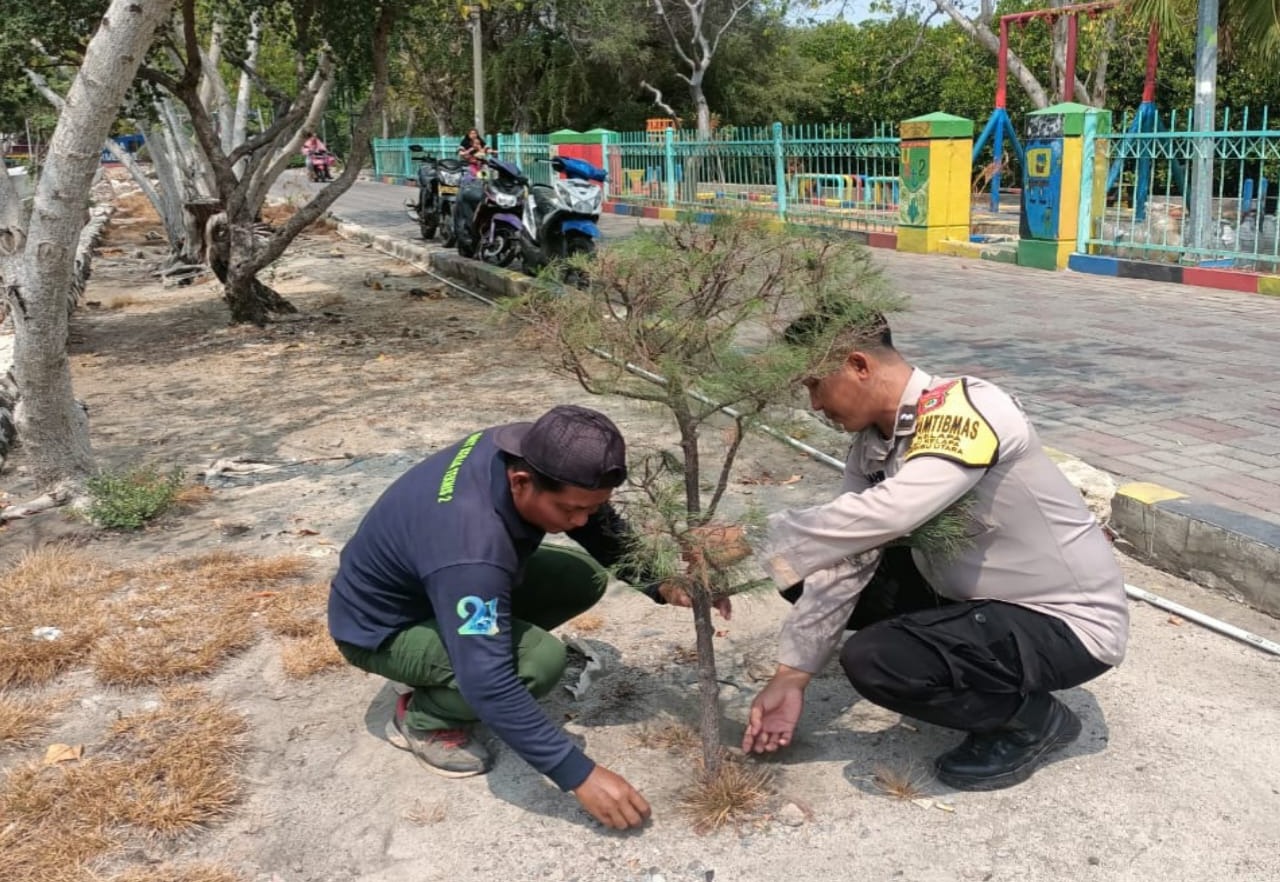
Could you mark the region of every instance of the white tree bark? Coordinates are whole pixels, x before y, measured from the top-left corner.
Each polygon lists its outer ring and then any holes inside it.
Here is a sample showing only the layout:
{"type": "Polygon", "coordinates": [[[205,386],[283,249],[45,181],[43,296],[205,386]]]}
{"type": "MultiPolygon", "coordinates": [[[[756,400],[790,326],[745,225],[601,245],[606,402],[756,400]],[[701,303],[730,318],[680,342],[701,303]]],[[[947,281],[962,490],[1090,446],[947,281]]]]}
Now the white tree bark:
{"type": "Polygon", "coordinates": [[[48,159],[36,190],[33,211],[26,230],[16,224],[8,197],[0,207],[0,274],[15,326],[15,375],[19,392],[18,430],[29,453],[32,474],[41,489],[76,483],[90,473],[94,465],[85,416],[74,400],[67,349],[68,315],[66,298],[72,286],[77,241],[85,224],[90,184],[99,166],[101,148],[157,27],[170,15],[174,0],[113,0],[89,44],[50,143],[48,159]]]}
{"type": "Polygon", "coordinates": [[[677,73],[689,86],[696,115],[699,140],[711,139],[710,111],[705,96],[703,84],[723,36],[733,24],[739,14],[750,5],[750,0],[731,0],[725,20],[718,28],[707,21],[709,0],[679,0],[675,10],[669,10],[664,0],[652,0],[655,11],[665,28],[678,57],[690,71],[677,73]]]}
{"type": "MultiPolygon", "coordinates": [[[[241,71],[237,93],[232,141],[232,147],[225,148],[229,150],[235,145],[243,143],[246,139],[250,102],[252,91],[252,80],[248,69],[256,69],[260,51],[262,28],[260,10],[255,9],[250,18],[250,33],[247,38],[246,53],[246,69],[241,71]]],[[[243,161],[236,166],[237,175],[243,175],[245,162],[243,161]]]]}

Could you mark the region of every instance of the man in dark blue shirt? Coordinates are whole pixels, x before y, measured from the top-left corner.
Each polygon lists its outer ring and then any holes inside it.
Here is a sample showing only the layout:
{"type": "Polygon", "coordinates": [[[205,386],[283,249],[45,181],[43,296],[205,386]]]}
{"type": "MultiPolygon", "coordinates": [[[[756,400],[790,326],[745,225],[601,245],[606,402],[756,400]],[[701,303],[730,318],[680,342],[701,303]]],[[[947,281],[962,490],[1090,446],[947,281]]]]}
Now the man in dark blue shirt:
{"type": "MultiPolygon", "coordinates": [[[[344,657],[354,665],[414,688],[401,697],[387,733],[393,744],[411,751],[431,770],[453,778],[483,773],[493,765],[487,749],[468,735],[467,723],[482,720],[515,752],[565,790],[571,790],[594,817],[617,830],[641,825],[650,813],[648,802],[624,778],[593,762],[535,703],[559,682],[565,666],[565,647],[548,631],[593,606],[602,596],[608,579],[603,568],[618,563],[628,551],[628,526],[608,504],[612,491],[626,479],[625,442],[615,425],[601,413],[578,406],[556,406],[534,423],[515,423],[478,431],[408,470],[381,495],[344,549],[328,602],[329,629],[344,657]],[[564,532],[590,553],[540,544],[545,534],[564,532]]],[[[688,596],[676,585],[654,583],[643,588],[653,600],[688,606],[688,596]]],[[[649,581],[645,573],[623,568],[620,577],[637,585],[649,581]]]]}

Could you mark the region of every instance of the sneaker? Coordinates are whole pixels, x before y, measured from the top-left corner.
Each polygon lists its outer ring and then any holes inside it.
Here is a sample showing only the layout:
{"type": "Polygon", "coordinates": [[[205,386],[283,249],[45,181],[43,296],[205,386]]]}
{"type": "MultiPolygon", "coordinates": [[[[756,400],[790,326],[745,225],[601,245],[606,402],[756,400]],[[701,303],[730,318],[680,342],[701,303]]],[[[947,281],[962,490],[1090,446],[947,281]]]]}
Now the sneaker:
{"type": "Polygon", "coordinates": [[[1014,718],[995,731],[982,733],[970,733],[959,746],[939,757],[936,766],[938,780],[956,789],[972,791],[989,791],[1013,786],[1027,780],[1047,755],[1077,740],[1082,728],[1079,718],[1065,705],[1052,696],[1045,694],[1030,697],[1014,718]]]}
{"type": "Polygon", "coordinates": [[[387,726],[387,740],[398,748],[409,751],[429,770],[444,777],[457,778],[479,775],[488,772],[493,764],[492,754],[479,741],[472,739],[466,729],[458,728],[431,730],[414,729],[405,723],[405,717],[412,692],[399,695],[394,713],[387,726]]]}

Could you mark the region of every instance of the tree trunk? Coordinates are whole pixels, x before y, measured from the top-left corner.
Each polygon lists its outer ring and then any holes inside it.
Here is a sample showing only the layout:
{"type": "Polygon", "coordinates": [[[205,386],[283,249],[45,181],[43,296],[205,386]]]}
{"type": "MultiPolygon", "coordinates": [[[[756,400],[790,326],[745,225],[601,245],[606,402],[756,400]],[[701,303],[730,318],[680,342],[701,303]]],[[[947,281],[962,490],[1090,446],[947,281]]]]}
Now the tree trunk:
{"type": "MultiPolygon", "coordinates": [[[[231,140],[232,148],[246,140],[252,90],[252,79],[246,70],[241,70],[236,97],[234,122],[231,140]]],[[[247,68],[256,69],[260,52],[262,28],[260,11],[255,9],[250,18],[250,33],[246,39],[245,64],[247,68]]],[[[240,161],[235,167],[238,177],[243,175],[247,163],[246,159],[240,161]]]]}
{"type": "Polygon", "coordinates": [[[15,324],[15,375],[21,396],[17,425],[30,453],[32,474],[41,489],[85,478],[94,467],[86,420],[74,399],[66,345],[68,328],[67,293],[72,287],[76,242],[85,223],[89,188],[98,166],[101,148],[158,25],[170,15],[172,0],[139,3],[134,0],[113,0],[86,50],[84,61],[72,85],[49,148],[49,158],[36,191],[35,206],[26,235],[10,227],[0,233],[0,265],[15,324]]]}
{"type": "Polygon", "coordinates": [[[265,326],[271,313],[297,313],[296,307],[256,277],[260,269],[254,255],[258,248],[252,217],[240,217],[237,223],[229,222],[226,214],[216,214],[208,222],[206,240],[207,256],[210,267],[224,287],[224,298],[228,305],[232,323],[251,323],[260,327],[265,326]]]}
{"type": "Polygon", "coordinates": [[[200,263],[202,259],[203,225],[193,228],[184,207],[188,191],[196,188],[195,181],[189,181],[170,147],[169,140],[163,133],[164,121],[157,130],[139,121],[138,126],[144,136],[159,185],[157,210],[162,218],[169,238],[173,262],[184,264],[200,263]]]}
{"type": "Polygon", "coordinates": [[[712,603],[710,586],[704,584],[691,591],[698,657],[698,674],[700,702],[699,729],[702,742],[704,768],[707,775],[712,778],[719,773],[721,761],[719,687],[714,650],[714,625],[712,619],[712,603]]]}

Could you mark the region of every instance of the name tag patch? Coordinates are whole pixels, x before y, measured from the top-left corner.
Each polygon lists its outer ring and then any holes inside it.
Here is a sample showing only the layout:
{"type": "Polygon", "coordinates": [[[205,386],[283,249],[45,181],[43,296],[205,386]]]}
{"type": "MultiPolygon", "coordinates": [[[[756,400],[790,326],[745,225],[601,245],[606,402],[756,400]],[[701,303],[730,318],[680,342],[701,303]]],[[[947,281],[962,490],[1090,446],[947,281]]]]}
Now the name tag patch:
{"type": "Polygon", "coordinates": [[[955,380],[925,392],[918,402],[915,432],[904,459],[908,461],[917,456],[938,456],[972,467],[986,468],[994,465],[998,457],[999,439],[989,423],[973,405],[968,395],[966,382],[962,380],[955,380]]]}

